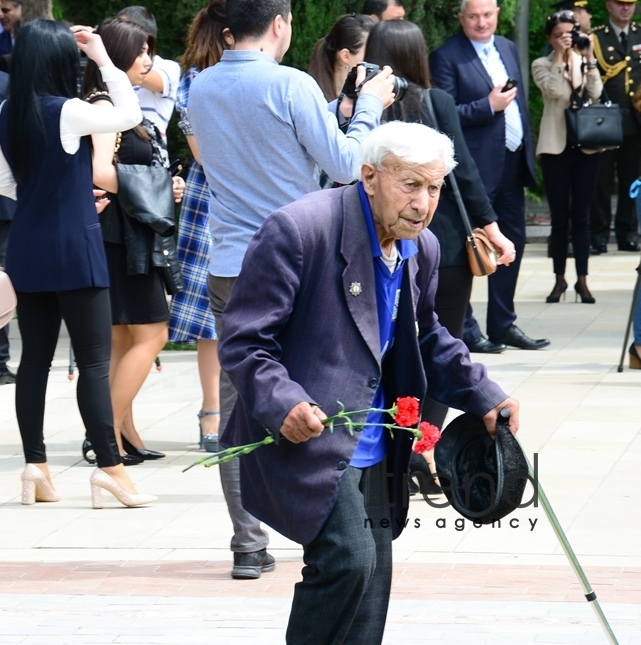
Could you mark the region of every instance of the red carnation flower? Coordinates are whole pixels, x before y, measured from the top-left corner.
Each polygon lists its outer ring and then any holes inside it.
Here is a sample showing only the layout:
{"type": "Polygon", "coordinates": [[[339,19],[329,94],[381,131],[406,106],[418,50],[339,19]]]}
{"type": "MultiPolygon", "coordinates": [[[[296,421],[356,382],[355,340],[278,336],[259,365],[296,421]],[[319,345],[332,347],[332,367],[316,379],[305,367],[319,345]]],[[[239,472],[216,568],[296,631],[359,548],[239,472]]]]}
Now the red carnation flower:
{"type": "Polygon", "coordinates": [[[421,454],[427,451],[432,450],[441,437],[441,431],[435,426],[427,422],[421,422],[419,429],[422,435],[422,439],[418,440],[413,447],[414,452],[421,454]]]}
{"type": "Polygon", "coordinates": [[[419,420],[419,400],[413,397],[399,397],[396,402],[397,411],[394,418],[396,424],[403,427],[408,427],[416,425],[419,420]]]}

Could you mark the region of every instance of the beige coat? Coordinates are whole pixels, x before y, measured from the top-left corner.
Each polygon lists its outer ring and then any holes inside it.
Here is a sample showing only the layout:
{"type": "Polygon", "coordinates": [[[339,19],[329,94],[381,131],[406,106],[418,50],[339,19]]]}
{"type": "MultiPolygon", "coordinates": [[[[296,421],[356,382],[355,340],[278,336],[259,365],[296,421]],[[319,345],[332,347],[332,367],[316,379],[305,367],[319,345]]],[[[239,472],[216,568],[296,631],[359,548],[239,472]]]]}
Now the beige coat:
{"type": "MultiPolygon", "coordinates": [[[[534,81],[541,91],[543,96],[544,106],[536,151],[536,155],[545,154],[560,154],[566,148],[566,124],[564,110],[569,106],[571,93],[570,78],[564,67],[553,63],[553,53],[548,56],[536,59],[532,64],[532,73],[534,81]]],[[[572,62],[572,84],[580,94],[585,87],[585,96],[597,102],[603,90],[603,86],[599,73],[581,73],[582,56],[571,50],[572,62]]],[[[587,153],[596,151],[581,150],[587,153]]]]}

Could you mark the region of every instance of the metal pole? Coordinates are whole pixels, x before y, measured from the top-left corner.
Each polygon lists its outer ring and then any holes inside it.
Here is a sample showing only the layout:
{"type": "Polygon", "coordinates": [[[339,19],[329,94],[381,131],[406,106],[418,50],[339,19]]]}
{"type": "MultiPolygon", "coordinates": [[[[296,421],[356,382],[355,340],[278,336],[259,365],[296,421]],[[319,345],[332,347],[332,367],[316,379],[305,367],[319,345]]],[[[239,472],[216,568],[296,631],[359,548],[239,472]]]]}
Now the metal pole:
{"type": "Polygon", "coordinates": [[[525,455],[528,467],[528,472],[530,479],[537,487],[538,495],[544,510],[561,545],[583,589],[585,597],[588,602],[593,608],[602,627],[608,638],[609,643],[613,645],[618,645],[618,642],[602,610],[595,594],[562,528],[537,477],[535,480],[533,468],[529,460],[525,455]]]}

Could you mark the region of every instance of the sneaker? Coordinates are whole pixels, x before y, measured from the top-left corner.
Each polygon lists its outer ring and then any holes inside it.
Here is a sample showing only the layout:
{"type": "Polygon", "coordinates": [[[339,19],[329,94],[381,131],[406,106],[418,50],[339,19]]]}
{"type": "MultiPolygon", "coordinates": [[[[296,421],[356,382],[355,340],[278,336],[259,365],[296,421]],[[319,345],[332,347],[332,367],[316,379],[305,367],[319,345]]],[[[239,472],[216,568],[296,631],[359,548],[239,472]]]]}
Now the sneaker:
{"type": "Polygon", "coordinates": [[[232,578],[237,579],[258,579],[265,572],[272,572],[275,568],[275,562],[274,557],[267,553],[266,548],[255,552],[243,553],[234,552],[234,565],[231,574],[232,578]]]}
{"type": "Polygon", "coordinates": [[[16,380],[16,375],[8,369],[7,370],[0,372],[0,385],[15,384],[16,380]]]}

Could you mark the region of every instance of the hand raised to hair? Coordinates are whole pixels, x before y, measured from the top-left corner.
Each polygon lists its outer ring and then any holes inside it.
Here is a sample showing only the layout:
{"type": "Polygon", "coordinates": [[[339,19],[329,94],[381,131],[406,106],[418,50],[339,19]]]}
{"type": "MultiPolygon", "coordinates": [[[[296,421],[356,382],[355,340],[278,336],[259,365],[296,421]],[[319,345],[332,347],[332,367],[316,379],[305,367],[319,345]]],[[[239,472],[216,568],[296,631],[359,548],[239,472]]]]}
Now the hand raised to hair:
{"type": "Polygon", "coordinates": [[[84,52],[88,58],[94,61],[99,68],[113,63],[107,53],[101,38],[92,28],[84,26],[77,25],[70,28],[80,50],[84,52]]]}

